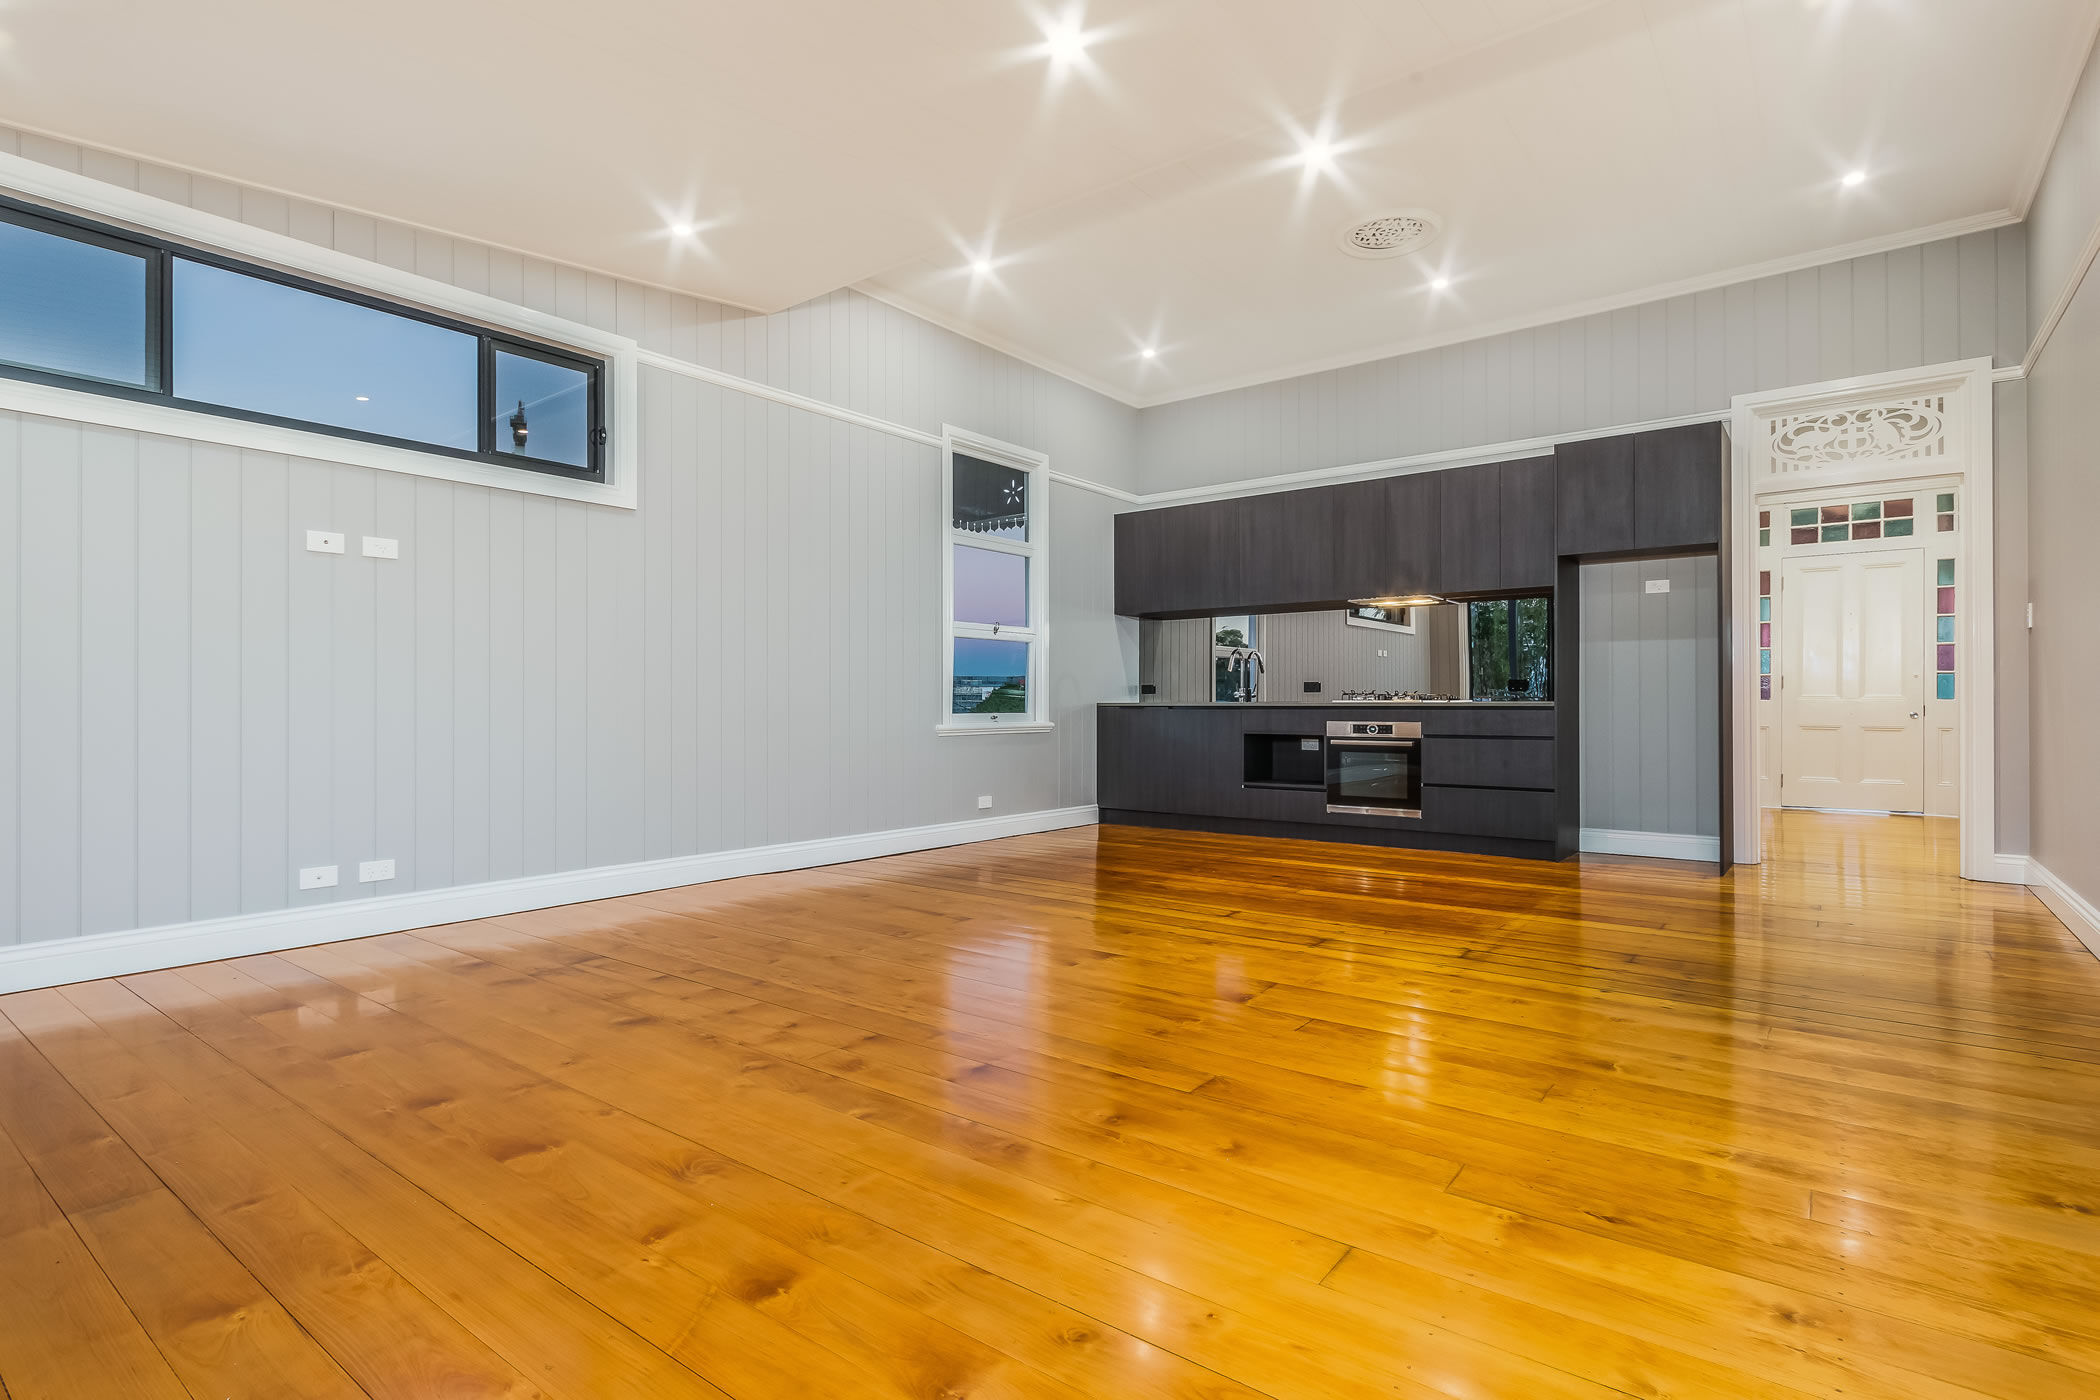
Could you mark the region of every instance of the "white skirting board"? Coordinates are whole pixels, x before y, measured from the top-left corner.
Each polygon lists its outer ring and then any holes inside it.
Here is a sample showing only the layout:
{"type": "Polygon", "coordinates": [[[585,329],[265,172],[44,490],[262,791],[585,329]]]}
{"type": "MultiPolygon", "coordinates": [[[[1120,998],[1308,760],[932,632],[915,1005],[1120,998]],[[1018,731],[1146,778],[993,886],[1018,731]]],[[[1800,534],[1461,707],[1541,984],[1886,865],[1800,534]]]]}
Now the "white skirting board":
{"type": "Polygon", "coordinates": [[[1719,837],[1592,828],[1581,828],[1579,838],[1579,850],[1584,852],[1719,863],[1719,837]]]}
{"type": "Polygon", "coordinates": [[[103,934],[33,942],[0,950],[0,993],[136,973],[750,875],[801,869],[1091,824],[1098,821],[1098,808],[1090,805],[679,857],[103,934]]]}
{"type": "Polygon", "coordinates": [[[2096,957],[2100,957],[2100,909],[2029,856],[2027,860],[2027,883],[2036,895],[2096,957]]]}

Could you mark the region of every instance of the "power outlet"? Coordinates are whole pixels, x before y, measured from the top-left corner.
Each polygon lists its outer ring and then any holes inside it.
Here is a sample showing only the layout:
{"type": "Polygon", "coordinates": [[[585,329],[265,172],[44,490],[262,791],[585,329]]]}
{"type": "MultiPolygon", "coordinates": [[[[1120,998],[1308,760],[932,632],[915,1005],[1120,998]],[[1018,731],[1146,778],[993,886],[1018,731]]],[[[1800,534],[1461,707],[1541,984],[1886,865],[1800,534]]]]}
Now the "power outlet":
{"type": "Polygon", "coordinates": [[[338,867],[334,865],[301,868],[298,873],[298,882],[300,890],[309,890],[335,887],[338,883],[338,867]]]}
{"type": "Polygon", "coordinates": [[[396,877],[395,862],[392,858],[359,862],[358,871],[358,879],[360,883],[368,883],[390,881],[396,877]]]}
{"type": "Polygon", "coordinates": [[[341,555],[345,547],[345,536],[340,532],[313,530],[307,530],[305,549],[310,552],[341,555]]]}
{"type": "Polygon", "coordinates": [[[361,551],[364,557],[378,559],[399,559],[399,540],[394,538],[365,536],[362,540],[361,551]]]}
{"type": "Polygon", "coordinates": [[[1650,579],[1645,581],[1645,592],[1649,594],[1668,594],[1671,590],[1671,581],[1665,577],[1661,579],[1650,579]]]}
{"type": "Polygon", "coordinates": [[[976,807],[980,810],[990,810],[993,805],[993,798],[989,795],[979,796],[976,807]]]}

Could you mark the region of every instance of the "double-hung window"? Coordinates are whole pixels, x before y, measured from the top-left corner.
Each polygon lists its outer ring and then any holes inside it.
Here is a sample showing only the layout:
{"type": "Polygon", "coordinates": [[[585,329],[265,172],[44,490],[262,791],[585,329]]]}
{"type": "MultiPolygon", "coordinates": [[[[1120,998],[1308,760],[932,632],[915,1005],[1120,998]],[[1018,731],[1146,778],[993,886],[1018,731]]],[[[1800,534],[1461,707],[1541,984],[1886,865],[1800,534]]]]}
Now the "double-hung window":
{"type": "Polygon", "coordinates": [[[1047,584],[1045,559],[1047,471],[1038,455],[949,432],[944,455],[943,524],[945,617],[943,734],[1048,728],[1044,696],[1047,584]]]}
{"type": "Polygon", "coordinates": [[[156,238],[0,200],[0,376],[191,411],[595,482],[606,481],[605,362],[583,353],[156,238]]]}

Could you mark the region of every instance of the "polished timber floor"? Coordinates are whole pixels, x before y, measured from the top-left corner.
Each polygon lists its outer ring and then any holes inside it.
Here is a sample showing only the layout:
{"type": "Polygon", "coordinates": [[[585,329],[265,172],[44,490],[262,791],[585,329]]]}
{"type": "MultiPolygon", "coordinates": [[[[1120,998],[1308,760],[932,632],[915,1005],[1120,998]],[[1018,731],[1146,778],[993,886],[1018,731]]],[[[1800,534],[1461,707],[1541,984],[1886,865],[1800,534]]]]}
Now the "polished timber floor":
{"type": "Polygon", "coordinates": [[[1093,828],[681,890],[0,998],[0,1375],[12,1400],[52,1397],[1118,1397],[2092,1397],[2100,1394],[2100,965],[2024,890],[1958,882],[1952,823],[1787,813],[1773,821],[1768,862],[1717,881],[1708,869],[1592,858],[1565,866],[1118,828],[1093,828]]]}

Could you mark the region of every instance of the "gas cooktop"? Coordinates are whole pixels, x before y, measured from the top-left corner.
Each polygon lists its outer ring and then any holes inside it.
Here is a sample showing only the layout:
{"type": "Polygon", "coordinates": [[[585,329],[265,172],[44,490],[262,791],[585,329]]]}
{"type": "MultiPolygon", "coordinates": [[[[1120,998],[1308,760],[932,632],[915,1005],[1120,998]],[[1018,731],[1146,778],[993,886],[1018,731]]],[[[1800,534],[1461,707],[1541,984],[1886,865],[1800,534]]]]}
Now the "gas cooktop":
{"type": "Polygon", "coordinates": [[[1343,704],[1390,703],[1457,703],[1457,697],[1445,694],[1431,694],[1415,691],[1352,691],[1343,693],[1331,703],[1343,704]]]}

